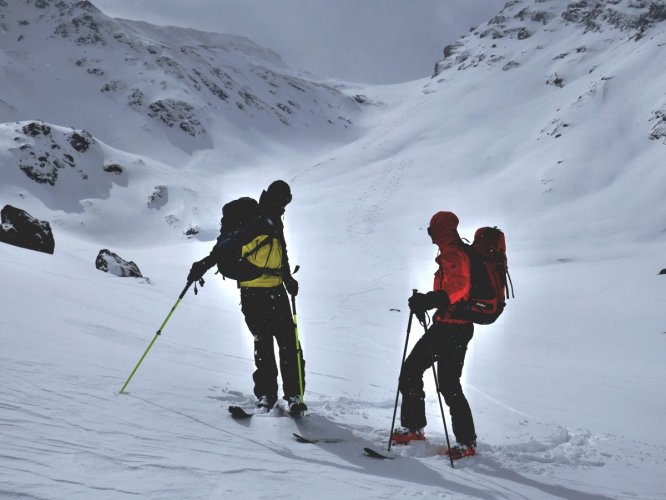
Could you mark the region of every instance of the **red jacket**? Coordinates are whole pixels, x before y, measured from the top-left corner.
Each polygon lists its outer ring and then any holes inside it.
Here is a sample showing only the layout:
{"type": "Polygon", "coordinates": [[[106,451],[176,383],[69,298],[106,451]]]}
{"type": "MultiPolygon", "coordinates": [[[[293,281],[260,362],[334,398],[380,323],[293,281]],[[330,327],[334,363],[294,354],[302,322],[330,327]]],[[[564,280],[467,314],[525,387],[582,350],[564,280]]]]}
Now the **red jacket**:
{"type": "Polygon", "coordinates": [[[471,321],[457,317],[456,310],[461,303],[469,299],[471,284],[471,273],[469,257],[460,244],[461,239],[457,231],[458,219],[452,212],[438,212],[431,218],[429,230],[433,243],[437,244],[441,254],[435,259],[439,267],[435,274],[433,287],[434,291],[443,290],[447,293],[450,303],[446,308],[439,308],[434,318],[437,321],[447,323],[467,323],[471,321]]]}

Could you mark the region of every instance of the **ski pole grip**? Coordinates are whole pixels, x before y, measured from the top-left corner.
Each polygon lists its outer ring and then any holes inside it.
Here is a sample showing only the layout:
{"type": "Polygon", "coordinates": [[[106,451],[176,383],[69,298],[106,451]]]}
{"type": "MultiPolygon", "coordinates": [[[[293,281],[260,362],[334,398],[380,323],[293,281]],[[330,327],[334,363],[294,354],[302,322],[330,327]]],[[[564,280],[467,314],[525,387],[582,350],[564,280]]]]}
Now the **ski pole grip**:
{"type": "Polygon", "coordinates": [[[416,289],[412,289],[413,294],[411,295],[413,296],[417,294],[418,292],[418,290],[416,289]]]}
{"type": "Polygon", "coordinates": [[[183,298],[190,287],[194,282],[192,281],[188,281],[185,287],[182,291],[179,297],[180,301],[183,298]]]}

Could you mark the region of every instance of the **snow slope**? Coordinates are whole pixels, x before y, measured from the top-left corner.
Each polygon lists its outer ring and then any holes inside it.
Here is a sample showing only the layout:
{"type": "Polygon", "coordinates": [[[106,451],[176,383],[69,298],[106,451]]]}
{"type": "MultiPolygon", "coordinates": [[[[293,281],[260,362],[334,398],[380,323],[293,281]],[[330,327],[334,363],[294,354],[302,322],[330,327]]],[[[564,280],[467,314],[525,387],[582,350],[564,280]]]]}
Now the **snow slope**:
{"type": "Polygon", "coordinates": [[[176,27],[162,28],[145,23],[108,18],[88,1],[16,0],[0,3],[0,39],[3,86],[0,121],[41,119],[51,123],[88,129],[94,136],[119,148],[151,156],[175,164],[188,162],[192,152],[214,148],[217,167],[227,169],[246,159],[245,149],[271,152],[271,141],[316,143],[323,135],[344,135],[358,112],[358,104],[327,84],[304,80],[286,67],[278,55],[242,37],[207,33],[176,27]]]}
{"type": "MultiPolygon", "coordinates": [[[[108,140],[91,116],[69,128],[39,117],[3,124],[0,133],[0,198],[53,223],[57,251],[51,256],[0,245],[0,359],[0,497],[35,498],[358,498],[662,498],[666,440],[663,435],[664,278],[656,274],[665,264],[664,143],[654,137],[664,100],[664,21],[649,22],[640,37],[607,8],[639,18],[656,3],[612,0],[585,17],[599,26],[593,31],[570,16],[582,2],[510,2],[502,16],[461,39],[454,54],[470,51],[466,59],[449,67],[446,57],[437,77],[388,87],[335,83],[341,94],[367,96],[352,137],[319,138],[304,151],[276,136],[272,158],[258,151],[249,168],[222,170],[195,155],[186,168],[151,155],[151,143],[108,140]],[[445,441],[430,372],[426,374],[428,443],[395,450],[398,461],[377,461],[362,455],[363,445],[386,446],[407,322],[406,300],[412,288],[429,289],[435,251],[424,230],[432,213],[442,208],[457,212],[467,238],[480,225],[500,225],[506,232],[516,297],[496,324],[478,328],[468,354],[463,382],[476,419],[480,454],[450,467],[440,453],[445,441]],[[199,295],[187,294],[129,386],[129,396],[116,394],[181,292],[190,263],[209,252],[222,202],[240,194],[256,196],[275,177],[290,181],[295,197],[285,216],[291,260],[300,264],[299,329],[305,351],[309,415],[297,421],[275,414],[237,423],[226,414],[227,404],[251,401],[252,349],[233,284],[210,275],[199,295]],[[31,151],[73,157],[76,168],[64,164],[54,185],[32,181],[19,166],[31,151]],[[148,280],[121,279],[96,271],[93,258],[104,246],[137,263],[148,280]],[[201,226],[193,239],[167,223],[169,213],[201,226]],[[74,151],[68,139],[84,128],[92,133],[90,150],[74,151]],[[52,134],[33,136],[22,130],[36,119],[44,119],[52,134]],[[531,36],[480,37],[483,31],[500,27],[515,34],[528,29],[531,36]],[[344,441],[301,445],[290,433],[344,441]],[[548,12],[545,24],[522,12],[524,8],[548,12]],[[149,198],[159,184],[168,186],[168,197],[149,198]],[[103,170],[109,163],[124,167],[121,175],[103,170]]],[[[421,332],[413,326],[410,345],[421,332]]]]}

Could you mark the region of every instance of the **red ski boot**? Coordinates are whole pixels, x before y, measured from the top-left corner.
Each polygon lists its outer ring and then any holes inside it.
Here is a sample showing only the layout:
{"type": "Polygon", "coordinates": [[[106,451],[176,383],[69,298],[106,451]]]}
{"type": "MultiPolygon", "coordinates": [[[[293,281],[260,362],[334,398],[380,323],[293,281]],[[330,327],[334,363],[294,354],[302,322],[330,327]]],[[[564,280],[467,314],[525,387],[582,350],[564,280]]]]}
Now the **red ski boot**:
{"type": "Polygon", "coordinates": [[[405,427],[397,427],[394,431],[391,437],[392,444],[408,444],[412,441],[426,441],[425,435],[423,429],[417,430],[412,430],[405,427]]]}
{"type": "Polygon", "coordinates": [[[450,456],[453,460],[457,460],[465,457],[472,456],[476,455],[476,443],[471,443],[469,444],[458,444],[447,450],[445,454],[450,456]]]}

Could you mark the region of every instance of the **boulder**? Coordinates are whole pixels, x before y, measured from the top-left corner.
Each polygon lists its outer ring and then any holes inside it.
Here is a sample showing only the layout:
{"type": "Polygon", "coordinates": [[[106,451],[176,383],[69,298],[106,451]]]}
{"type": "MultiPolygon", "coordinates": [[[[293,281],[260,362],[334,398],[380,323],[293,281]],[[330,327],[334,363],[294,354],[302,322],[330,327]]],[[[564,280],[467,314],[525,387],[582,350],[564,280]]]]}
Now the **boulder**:
{"type": "Polygon", "coordinates": [[[116,254],[106,249],[101,249],[97,257],[95,264],[97,269],[121,277],[143,277],[137,265],[132,261],[127,262],[116,254]]]}
{"type": "Polygon", "coordinates": [[[665,268],[661,270],[659,274],[662,275],[666,275],[666,268],[665,268]]]}
{"type": "Polygon", "coordinates": [[[25,211],[7,204],[0,213],[1,224],[0,227],[0,241],[20,247],[51,254],[54,254],[55,243],[49,222],[41,221],[33,217],[25,211]]]}

